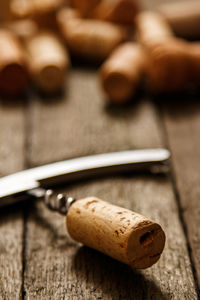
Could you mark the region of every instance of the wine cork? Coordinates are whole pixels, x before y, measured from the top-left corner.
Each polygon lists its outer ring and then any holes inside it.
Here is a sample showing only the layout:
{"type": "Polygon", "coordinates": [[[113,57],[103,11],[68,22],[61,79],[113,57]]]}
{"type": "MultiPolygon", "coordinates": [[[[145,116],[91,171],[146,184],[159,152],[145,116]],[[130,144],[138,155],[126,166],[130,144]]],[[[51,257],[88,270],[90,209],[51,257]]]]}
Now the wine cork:
{"type": "Polygon", "coordinates": [[[148,12],[143,12],[139,13],[136,19],[137,36],[137,40],[143,45],[145,46],[145,47],[158,42],[162,42],[167,41],[172,38],[174,37],[173,31],[172,30],[163,17],[159,14],[155,12],[150,12],[146,11],[148,12]]]}
{"type": "Polygon", "coordinates": [[[47,32],[41,32],[41,33],[33,37],[27,41],[27,51],[29,56],[29,60],[30,68],[34,82],[41,90],[48,93],[57,91],[62,88],[65,80],[66,71],[68,70],[70,62],[69,61],[69,57],[66,50],[56,36],[47,32]]]}
{"type": "Polygon", "coordinates": [[[188,52],[188,43],[175,37],[170,27],[162,16],[157,13],[151,12],[143,12],[137,16],[137,37],[139,41],[143,46],[146,53],[147,61],[147,67],[146,72],[151,90],[155,93],[172,92],[180,91],[186,88],[189,83],[189,68],[190,60],[188,52]]]}
{"type": "Polygon", "coordinates": [[[68,21],[75,19],[80,19],[81,17],[81,16],[78,10],[71,8],[66,7],[62,8],[57,11],[56,18],[57,22],[60,26],[60,27],[64,26],[63,27],[67,26],[66,23],[66,22],[70,22],[68,21]]]}
{"type": "Polygon", "coordinates": [[[70,3],[71,7],[76,9],[80,12],[81,16],[85,17],[86,16],[94,9],[97,4],[101,2],[101,0],[70,0],[70,3]]]}
{"type": "Polygon", "coordinates": [[[19,40],[24,43],[26,40],[35,35],[38,31],[38,25],[31,19],[19,19],[21,20],[16,20],[5,24],[4,27],[9,30],[16,35],[19,40]]]}
{"type": "Polygon", "coordinates": [[[85,59],[89,61],[99,61],[103,60],[121,43],[126,39],[126,33],[125,29],[119,26],[107,22],[95,20],[85,20],[77,18],[71,18],[67,19],[61,18],[58,21],[61,33],[62,33],[63,37],[66,42],[69,49],[73,55],[78,56],[85,59]]]}
{"type": "Polygon", "coordinates": [[[10,6],[11,13],[14,19],[18,19],[29,18],[33,17],[34,13],[34,9],[33,2],[32,0],[12,0],[10,6]]]}
{"type": "Polygon", "coordinates": [[[106,254],[117,260],[129,265],[134,268],[142,269],[150,267],[157,262],[160,257],[164,247],[165,241],[165,235],[160,225],[152,221],[141,215],[126,209],[105,202],[97,198],[92,197],[76,201],[72,204],[67,215],[66,223],[69,234],[74,240],[106,254]]]}
{"type": "Polygon", "coordinates": [[[15,35],[10,32],[6,30],[1,29],[0,32],[0,92],[6,96],[16,96],[21,93],[23,93],[26,89],[28,84],[29,78],[27,69],[26,58],[23,50],[20,44],[15,35]]]}
{"type": "Polygon", "coordinates": [[[40,28],[43,28],[48,30],[50,29],[56,31],[57,31],[58,27],[57,29],[56,14],[58,9],[63,6],[64,0],[47,0],[43,1],[39,0],[31,0],[33,1],[34,9],[34,20],[35,20],[38,25],[39,23],[40,28]]]}
{"type": "Polygon", "coordinates": [[[188,44],[184,41],[176,39],[171,39],[169,43],[163,42],[155,44],[148,48],[147,65],[147,69],[146,71],[151,89],[155,93],[173,92],[177,92],[183,90],[187,88],[189,84],[189,79],[190,62],[191,62],[188,50],[188,44]]]}
{"type": "Polygon", "coordinates": [[[102,0],[95,8],[91,13],[92,17],[99,19],[118,23],[127,24],[133,24],[135,20],[136,15],[138,14],[139,8],[137,1],[131,0],[102,0]]]}
{"type": "Polygon", "coordinates": [[[14,17],[18,19],[19,18],[27,18],[34,17],[38,15],[44,15],[55,11],[64,4],[64,0],[47,0],[43,1],[39,0],[12,0],[11,5],[11,11],[14,17]]]}
{"type": "Polygon", "coordinates": [[[47,0],[43,1],[39,0],[32,0],[36,15],[37,14],[43,14],[47,13],[54,12],[62,6],[65,2],[64,0],[47,0]]]}
{"type": "Polygon", "coordinates": [[[184,1],[167,3],[163,4],[158,7],[158,12],[163,15],[163,16],[169,24],[173,30],[175,34],[181,37],[191,39],[198,39],[200,36],[200,1],[198,0],[191,0],[189,1],[184,1]]]}
{"type": "Polygon", "coordinates": [[[64,1],[65,0],[47,0],[43,1],[39,0],[13,0],[11,4],[11,11],[14,18],[19,19],[32,19],[37,23],[39,27],[44,29],[45,28],[50,29],[57,30],[56,25],[56,13],[59,8],[63,5],[64,1]]]}
{"type": "Polygon", "coordinates": [[[101,68],[100,74],[101,80],[102,85],[105,92],[108,96],[111,101],[117,103],[123,103],[130,99],[130,97],[134,95],[137,90],[143,71],[145,67],[145,56],[141,46],[135,43],[127,42],[118,47],[105,62],[101,68]]]}

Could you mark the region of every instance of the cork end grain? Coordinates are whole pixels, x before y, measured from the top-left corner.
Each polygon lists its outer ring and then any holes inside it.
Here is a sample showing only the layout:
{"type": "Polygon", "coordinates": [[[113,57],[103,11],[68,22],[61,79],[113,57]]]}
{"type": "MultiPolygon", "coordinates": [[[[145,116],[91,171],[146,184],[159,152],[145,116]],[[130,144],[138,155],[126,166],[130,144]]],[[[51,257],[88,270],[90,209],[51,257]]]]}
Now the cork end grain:
{"type": "Polygon", "coordinates": [[[3,67],[0,71],[0,89],[1,93],[9,96],[18,95],[24,92],[28,85],[29,79],[28,71],[27,71],[26,67],[22,62],[21,64],[17,62],[12,62],[3,67]]]}
{"type": "Polygon", "coordinates": [[[36,85],[42,90],[47,93],[51,92],[55,92],[60,89],[61,89],[65,81],[65,76],[69,68],[70,64],[70,60],[67,52],[60,41],[56,35],[52,34],[47,31],[41,31],[41,32],[32,37],[27,41],[26,46],[27,51],[29,59],[29,64],[33,79],[36,85]]]}
{"type": "Polygon", "coordinates": [[[62,65],[59,69],[59,65],[53,64],[49,64],[42,69],[41,72],[38,72],[37,77],[36,75],[38,85],[40,86],[40,89],[42,89],[45,91],[49,92],[53,92],[59,89],[62,85],[64,81],[65,72],[65,68],[62,68],[62,65]]]}
{"type": "Polygon", "coordinates": [[[128,101],[131,97],[135,95],[142,77],[145,67],[145,60],[146,58],[142,48],[135,43],[127,42],[122,45],[118,46],[109,58],[105,62],[101,67],[99,75],[102,87],[105,93],[112,102],[119,103],[123,103],[128,101]]]}
{"type": "Polygon", "coordinates": [[[132,235],[130,236],[128,244],[127,255],[130,261],[129,264],[132,268],[143,269],[150,267],[158,261],[163,251],[165,244],[166,237],[164,232],[159,224],[155,223],[151,223],[149,224],[140,224],[140,228],[137,232],[137,234],[133,231],[132,235]]]}
{"type": "Polygon", "coordinates": [[[23,48],[14,34],[8,30],[4,29],[0,29],[0,47],[1,51],[0,60],[0,92],[6,96],[15,96],[24,92],[27,87],[29,80],[28,69],[27,67],[26,56],[24,55],[23,48]]]}
{"type": "Polygon", "coordinates": [[[109,99],[112,99],[112,101],[120,103],[126,102],[131,96],[133,92],[132,82],[128,77],[124,76],[124,74],[120,72],[114,71],[107,74],[106,73],[102,71],[102,75],[104,79],[102,80],[103,84],[103,87],[105,91],[109,97],[109,99]]]}

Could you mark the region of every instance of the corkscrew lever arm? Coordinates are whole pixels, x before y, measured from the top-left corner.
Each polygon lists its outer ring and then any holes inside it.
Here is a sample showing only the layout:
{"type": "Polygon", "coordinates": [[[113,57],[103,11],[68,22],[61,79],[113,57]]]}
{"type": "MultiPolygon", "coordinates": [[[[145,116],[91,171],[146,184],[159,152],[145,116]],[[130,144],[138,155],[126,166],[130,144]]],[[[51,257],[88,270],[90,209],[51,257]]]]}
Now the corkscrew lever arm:
{"type": "Polygon", "coordinates": [[[26,170],[4,177],[0,179],[0,207],[28,199],[31,195],[38,198],[45,196],[46,189],[51,188],[59,184],[67,183],[73,181],[96,176],[114,174],[124,172],[148,171],[153,172],[166,172],[170,156],[170,152],[166,149],[145,149],[141,150],[134,150],[110,153],[87,156],[68,160],[50,164],[26,170]]]}

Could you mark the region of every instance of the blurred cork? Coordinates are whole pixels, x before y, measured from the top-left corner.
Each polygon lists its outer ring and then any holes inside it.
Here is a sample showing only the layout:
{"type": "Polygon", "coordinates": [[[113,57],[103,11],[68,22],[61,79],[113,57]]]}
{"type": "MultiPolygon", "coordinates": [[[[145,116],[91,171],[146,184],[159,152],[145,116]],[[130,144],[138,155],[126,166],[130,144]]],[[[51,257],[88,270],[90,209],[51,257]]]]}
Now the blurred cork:
{"type": "Polygon", "coordinates": [[[135,18],[139,11],[139,5],[137,1],[131,0],[102,0],[95,8],[91,13],[91,17],[107,21],[119,23],[124,24],[132,24],[135,22],[135,18]]]}
{"type": "Polygon", "coordinates": [[[152,91],[156,93],[171,92],[177,92],[186,89],[189,85],[190,75],[190,62],[191,64],[190,56],[188,50],[188,45],[185,41],[176,39],[172,40],[172,38],[169,43],[163,42],[155,44],[152,48],[148,49],[147,72],[150,87],[152,91]]]}
{"type": "Polygon", "coordinates": [[[145,49],[147,60],[147,65],[146,74],[148,78],[150,89],[155,93],[174,92],[180,91],[186,88],[189,82],[189,76],[190,60],[188,52],[188,43],[183,40],[176,38],[172,30],[165,19],[159,13],[153,12],[143,12],[137,16],[137,39],[145,49]]]}
{"type": "Polygon", "coordinates": [[[64,0],[47,0],[43,1],[39,0],[13,0],[11,3],[11,10],[12,14],[15,19],[32,19],[37,23],[40,28],[57,29],[56,26],[56,13],[59,8],[64,4],[64,0]]]}
{"type": "Polygon", "coordinates": [[[62,88],[66,78],[66,72],[68,71],[70,63],[69,57],[67,51],[58,38],[54,35],[50,33],[46,32],[42,32],[30,38],[27,42],[27,50],[29,58],[29,62],[31,73],[33,80],[38,87],[43,91],[47,93],[56,92],[62,88]]]}
{"type": "Polygon", "coordinates": [[[70,6],[75,9],[78,10],[81,15],[81,16],[85,17],[86,16],[95,8],[97,4],[101,2],[101,0],[70,0],[70,6]]]}
{"type": "Polygon", "coordinates": [[[171,28],[166,21],[159,13],[147,11],[143,12],[139,13],[136,19],[137,35],[137,39],[139,43],[146,47],[154,43],[167,41],[175,36],[171,28]]]}
{"type": "Polygon", "coordinates": [[[6,96],[16,96],[22,93],[26,90],[28,84],[29,78],[27,69],[26,58],[23,50],[18,40],[15,35],[10,32],[6,30],[0,29],[0,54],[1,52],[0,59],[0,92],[6,96]]]}
{"type": "Polygon", "coordinates": [[[33,0],[12,0],[10,5],[11,13],[14,19],[30,18],[31,17],[34,15],[34,11],[33,0]]]}
{"type": "MultiPolygon", "coordinates": [[[[82,19],[74,17],[68,18],[61,17],[57,17],[59,27],[64,39],[66,42],[69,49],[73,55],[83,58],[89,61],[101,61],[105,59],[119,44],[125,41],[126,37],[126,30],[123,28],[114,24],[102,21],[94,20],[82,19]]],[[[65,12],[67,13],[67,9],[65,12]]]]}
{"type": "Polygon", "coordinates": [[[24,19],[20,20],[17,20],[10,22],[4,24],[4,27],[9,30],[16,35],[21,42],[25,42],[27,39],[31,37],[37,33],[39,29],[37,23],[35,22],[31,19],[24,19]]]}
{"type": "Polygon", "coordinates": [[[111,55],[106,62],[102,65],[100,73],[101,83],[105,92],[111,101],[117,103],[123,103],[133,97],[137,90],[145,67],[145,56],[142,47],[138,44],[130,42],[127,42],[118,47],[111,55]]]}
{"type": "Polygon", "coordinates": [[[200,38],[200,1],[198,0],[191,0],[189,1],[185,1],[166,3],[159,6],[157,10],[165,18],[168,23],[172,28],[175,34],[180,37],[191,39],[196,39],[200,38]]]}
{"type": "Polygon", "coordinates": [[[64,26],[66,25],[66,21],[67,22],[74,19],[80,19],[81,17],[81,16],[78,10],[76,9],[70,8],[66,7],[68,8],[61,8],[61,9],[57,11],[56,17],[57,23],[61,26],[63,25],[64,26]]]}
{"type": "Polygon", "coordinates": [[[165,235],[160,225],[150,220],[143,216],[129,210],[105,202],[97,198],[92,197],[76,201],[72,204],[67,215],[67,228],[70,235],[73,239],[81,243],[104,253],[134,268],[143,269],[150,267],[158,261],[165,245],[165,235]]]}

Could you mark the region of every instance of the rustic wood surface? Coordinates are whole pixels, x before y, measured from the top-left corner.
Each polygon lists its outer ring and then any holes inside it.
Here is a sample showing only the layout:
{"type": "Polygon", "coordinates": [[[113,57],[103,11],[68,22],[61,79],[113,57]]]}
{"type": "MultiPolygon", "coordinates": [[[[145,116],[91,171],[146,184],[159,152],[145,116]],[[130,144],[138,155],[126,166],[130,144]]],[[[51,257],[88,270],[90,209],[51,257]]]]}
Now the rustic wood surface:
{"type": "Polygon", "coordinates": [[[186,235],[187,235],[191,249],[191,257],[194,263],[195,269],[195,273],[200,287],[200,232],[198,224],[200,219],[200,211],[199,200],[200,188],[199,184],[200,180],[200,143],[199,139],[200,129],[200,109],[199,96],[191,95],[190,98],[179,95],[178,99],[174,99],[167,104],[165,104],[163,108],[164,120],[169,146],[173,155],[172,160],[175,174],[174,175],[175,184],[180,202],[180,208],[186,235]],[[181,111],[180,108],[180,100],[181,102],[181,111]]]}
{"type": "MultiPolygon", "coordinates": [[[[199,172],[200,160],[199,156],[200,106],[198,99],[190,95],[174,99],[160,98],[159,101],[143,96],[125,108],[107,106],[98,82],[96,68],[76,67],[71,72],[63,94],[51,99],[42,97],[33,91],[26,100],[12,101],[0,100],[0,177],[25,168],[79,156],[120,150],[159,147],[169,147],[172,152],[172,172],[165,176],[143,174],[121,175],[98,179],[67,185],[62,189],[68,194],[78,198],[93,195],[116,204],[138,212],[160,223],[165,231],[167,238],[166,248],[159,262],[151,268],[143,271],[135,270],[89,248],[76,244],[66,234],[65,218],[47,210],[41,202],[2,209],[0,213],[0,299],[70,299],[74,300],[89,299],[131,299],[198,299],[198,282],[200,284],[200,242],[199,219],[200,213],[198,200],[200,176],[199,172]]],[[[142,0],[150,7],[162,1],[160,0],[148,1],[142,0]]]]}
{"type": "MultiPolygon", "coordinates": [[[[61,217],[50,212],[40,203],[30,208],[27,222],[24,285],[27,299],[34,298],[51,297],[73,299],[122,299],[179,298],[195,299],[195,287],[186,245],[186,242],[180,222],[176,203],[170,178],[163,177],[145,176],[121,177],[97,180],[72,186],[66,187],[66,192],[78,198],[93,195],[139,212],[161,223],[167,234],[167,245],[164,253],[159,263],[147,271],[137,272],[87,248],[81,248],[66,238],[65,220],[61,217]],[[141,282],[136,284],[132,282],[141,282]]],[[[164,137],[156,109],[151,101],[144,99],[126,108],[110,108],[106,107],[97,83],[97,78],[95,70],[84,70],[72,70],[69,85],[68,97],[64,100],[55,104],[43,102],[39,99],[30,103],[30,126],[31,130],[29,143],[31,164],[37,165],[57,159],[65,159],[76,156],[116,150],[152,147],[161,147],[164,143],[164,137]],[[59,116],[55,122],[54,115],[59,116]]]]}
{"type": "MultiPolygon", "coordinates": [[[[0,266],[1,270],[0,275],[0,299],[21,299],[23,276],[23,237],[24,225],[23,210],[19,208],[15,208],[1,209],[0,216],[0,266]]],[[[25,167],[25,130],[26,126],[25,109],[24,101],[19,101],[10,103],[2,100],[0,102],[0,149],[0,176],[4,176],[13,172],[19,171],[25,167]]]]}

